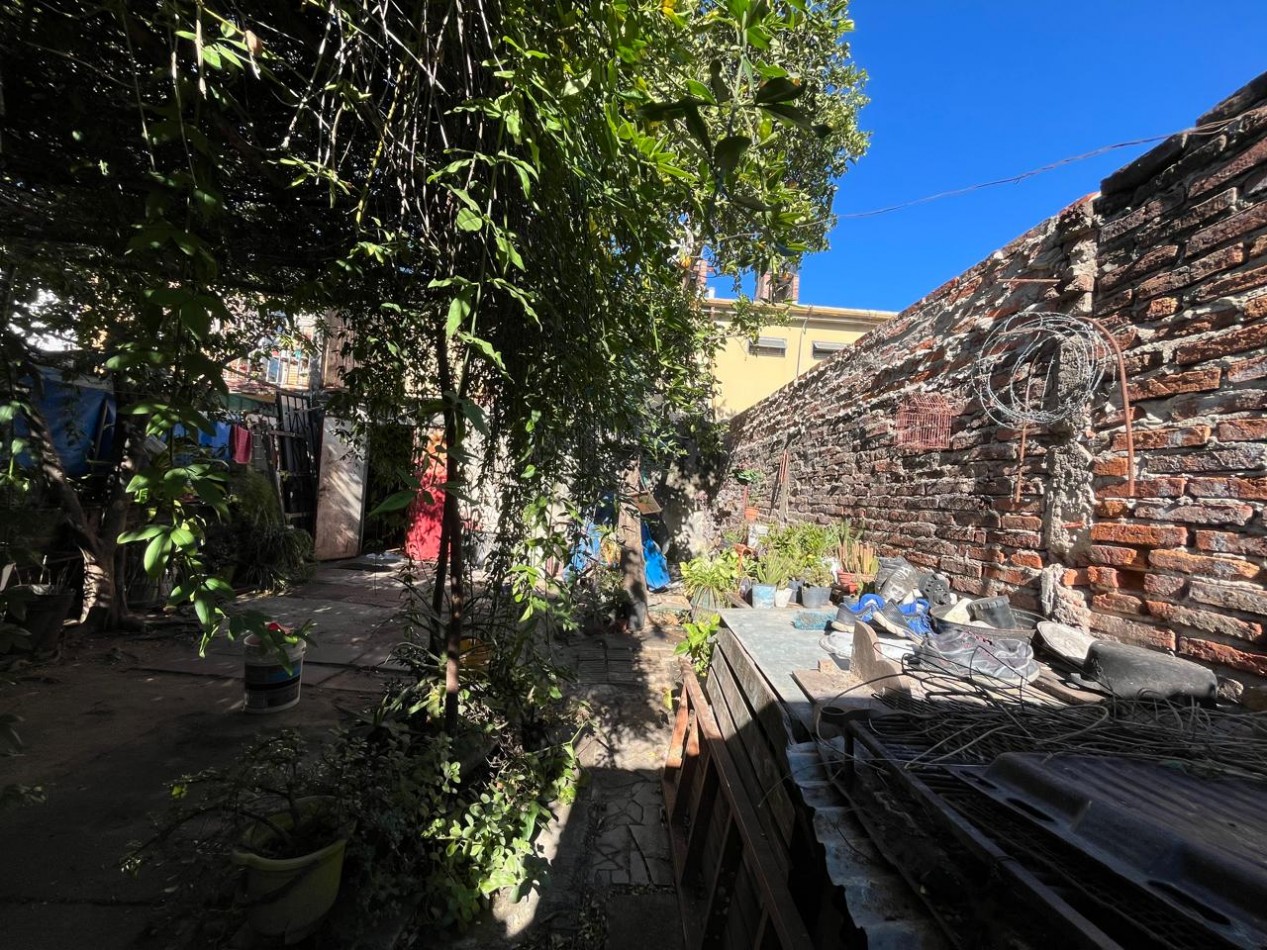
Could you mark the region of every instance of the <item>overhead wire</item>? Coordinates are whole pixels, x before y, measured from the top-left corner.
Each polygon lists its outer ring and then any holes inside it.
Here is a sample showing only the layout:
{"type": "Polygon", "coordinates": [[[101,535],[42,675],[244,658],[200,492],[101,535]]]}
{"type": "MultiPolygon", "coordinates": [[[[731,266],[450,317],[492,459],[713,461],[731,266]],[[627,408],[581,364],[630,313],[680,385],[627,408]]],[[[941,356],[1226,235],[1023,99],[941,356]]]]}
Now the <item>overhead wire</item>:
{"type": "Polygon", "coordinates": [[[982,182],[932,194],[896,204],[865,211],[836,213],[837,220],[860,219],[878,216],[952,197],[956,197],[989,188],[1018,183],[1059,168],[1110,153],[1117,150],[1164,141],[1178,135],[1211,135],[1221,131],[1231,124],[1255,113],[1267,111],[1267,107],[1260,107],[1217,122],[1186,128],[1176,132],[1155,135],[1102,146],[1090,151],[1067,157],[1009,177],[982,182]]]}

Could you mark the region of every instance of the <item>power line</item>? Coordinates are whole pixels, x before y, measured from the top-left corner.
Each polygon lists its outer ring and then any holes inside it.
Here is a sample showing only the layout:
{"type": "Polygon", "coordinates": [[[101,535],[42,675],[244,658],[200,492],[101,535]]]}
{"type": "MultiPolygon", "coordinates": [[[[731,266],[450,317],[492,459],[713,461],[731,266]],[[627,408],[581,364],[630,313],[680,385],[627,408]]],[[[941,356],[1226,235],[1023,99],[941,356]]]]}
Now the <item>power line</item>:
{"type": "Polygon", "coordinates": [[[1215,123],[1187,128],[1177,133],[1170,133],[1141,138],[1100,147],[1088,152],[1065,158],[1011,177],[989,181],[941,192],[893,205],[861,212],[836,214],[837,220],[868,218],[893,212],[947,198],[959,196],[988,188],[1017,183],[1058,168],[1122,149],[1167,140],[1175,135],[1190,134],[1213,134],[1249,114],[1264,111],[1267,107],[1260,108],[1215,123]]]}

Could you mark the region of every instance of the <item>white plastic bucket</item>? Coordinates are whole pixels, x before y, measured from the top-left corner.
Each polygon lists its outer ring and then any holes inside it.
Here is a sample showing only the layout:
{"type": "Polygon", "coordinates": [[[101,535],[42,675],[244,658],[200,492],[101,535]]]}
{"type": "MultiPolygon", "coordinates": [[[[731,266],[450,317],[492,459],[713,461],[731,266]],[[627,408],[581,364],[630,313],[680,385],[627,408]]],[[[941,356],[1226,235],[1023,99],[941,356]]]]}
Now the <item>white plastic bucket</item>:
{"type": "Polygon", "coordinates": [[[244,710],[249,713],[271,713],[291,708],[299,702],[303,659],[306,645],[302,641],[285,647],[287,663],[283,663],[280,656],[272,649],[264,645],[257,635],[251,633],[244,640],[244,710]]]}

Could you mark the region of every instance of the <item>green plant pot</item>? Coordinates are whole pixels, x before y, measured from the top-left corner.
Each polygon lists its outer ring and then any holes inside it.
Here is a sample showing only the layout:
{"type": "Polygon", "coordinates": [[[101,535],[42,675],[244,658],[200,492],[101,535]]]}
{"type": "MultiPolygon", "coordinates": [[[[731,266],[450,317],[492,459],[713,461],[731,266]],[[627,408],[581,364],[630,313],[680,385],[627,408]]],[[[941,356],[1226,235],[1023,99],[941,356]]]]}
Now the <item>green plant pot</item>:
{"type": "MultiPolygon", "coordinates": [[[[276,838],[276,833],[268,825],[258,824],[243,839],[244,850],[233,851],[233,862],[244,868],[248,924],[257,935],[289,945],[297,943],[314,932],[334,904],[338,894],[349,828],[341,837],[320,849],[298,857],[281,859],[264,857],[254,852],[276,838]]],[[[324,797],[298,799],[296,804],[302,814],[310,815],[330,805],[331,799],[324,797]]],[[[273,823],[289,831],[293,824],[293,817],[289,811],[267,816],[273,823]]]]}

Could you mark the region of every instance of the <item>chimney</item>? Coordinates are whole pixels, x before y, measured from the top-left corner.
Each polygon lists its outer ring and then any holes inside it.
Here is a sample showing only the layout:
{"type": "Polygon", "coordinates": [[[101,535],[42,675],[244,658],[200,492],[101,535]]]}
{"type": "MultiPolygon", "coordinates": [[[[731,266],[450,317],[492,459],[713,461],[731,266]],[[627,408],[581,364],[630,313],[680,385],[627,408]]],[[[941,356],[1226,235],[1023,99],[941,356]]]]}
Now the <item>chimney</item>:
{"type": "Polygon", "coordinates": [[[799,273],[792,271],[784,271],[777,274],[773,274],[768,272],[760,274],[758,278],[755,299],[759,301],[773,303],[796,303],[799,298],[799,273]]]}

